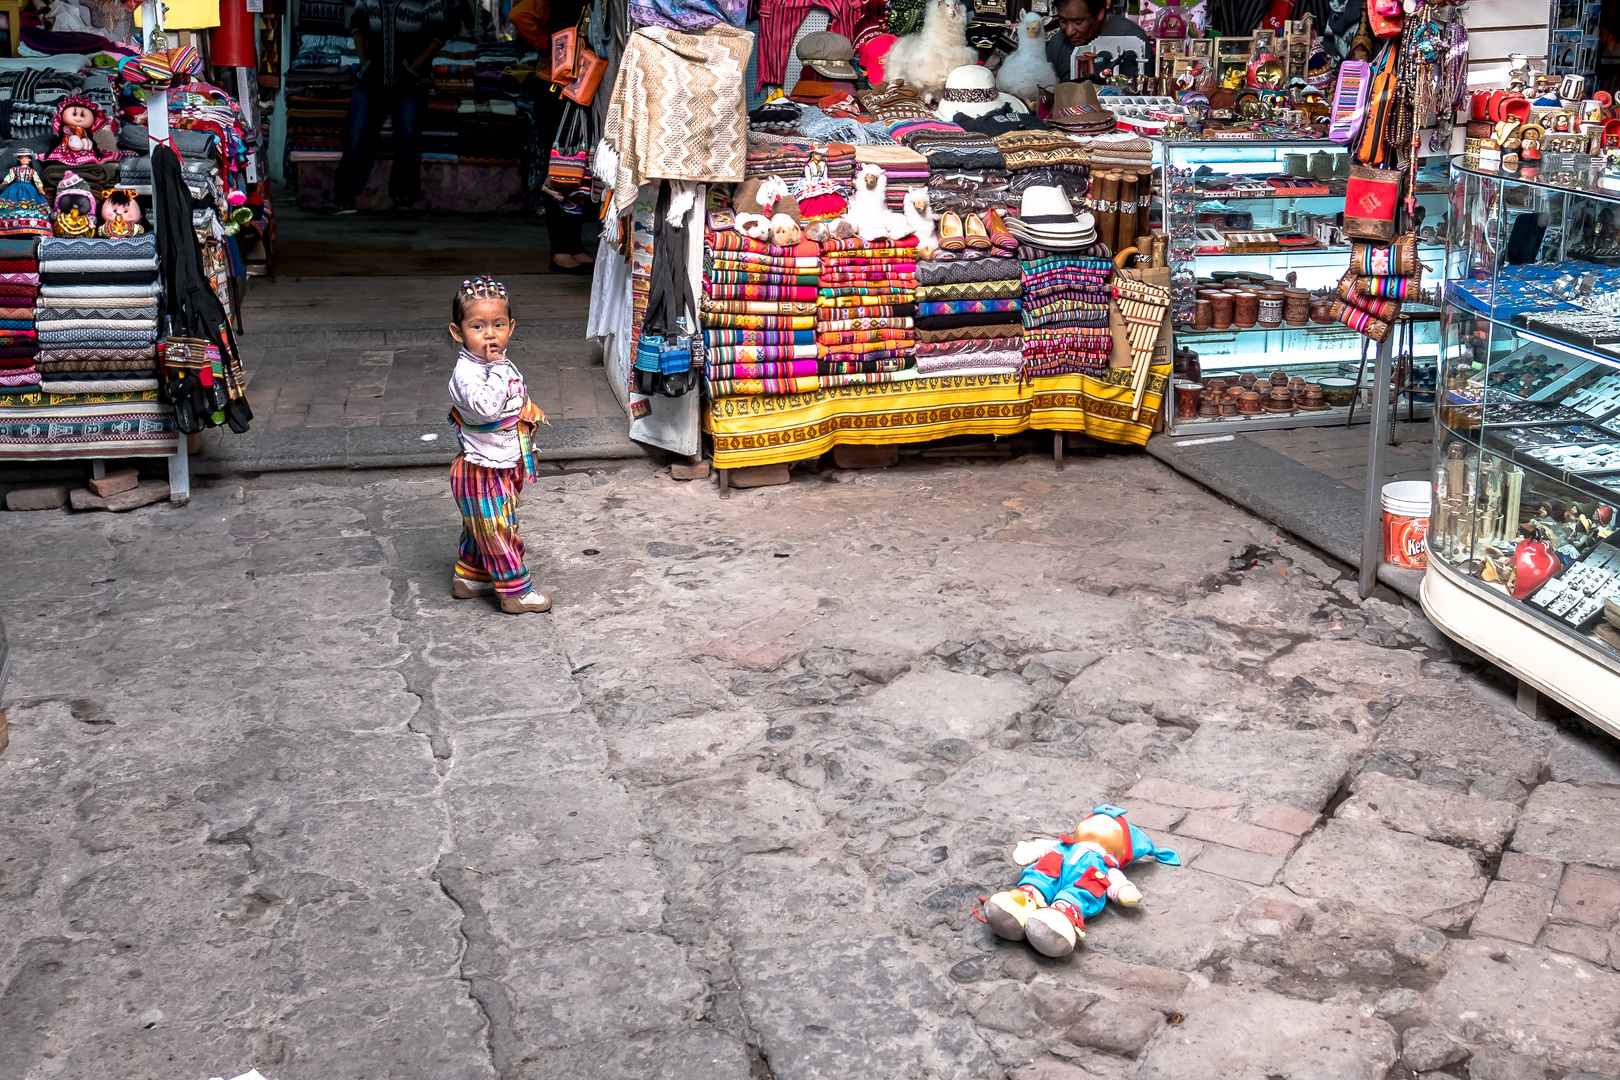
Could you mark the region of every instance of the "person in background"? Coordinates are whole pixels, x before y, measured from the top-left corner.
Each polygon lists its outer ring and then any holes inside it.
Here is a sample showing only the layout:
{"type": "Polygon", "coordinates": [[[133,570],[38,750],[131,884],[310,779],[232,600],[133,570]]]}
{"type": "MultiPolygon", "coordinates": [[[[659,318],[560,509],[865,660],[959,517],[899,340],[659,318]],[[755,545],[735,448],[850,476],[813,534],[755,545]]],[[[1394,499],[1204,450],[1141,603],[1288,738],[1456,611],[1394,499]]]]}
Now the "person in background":
{"type": "Polygon", "coordinates": [[[1133,38],[1141,41],[1141,54],[1144,58],[1148,55],[1147,36],[1140,26],[1125,16],[1106,12],[1110,0],[1058,0],[1054,7],[1058,30],[1047,40],[1047,55],[1061,81],[1071,81],[1071,58],[1076,49],[1105,38],[1133,38]]]}
{"type": "Polygon", "coordinates": [[[370,177],[383,121],[391,114],[394,121],[394,152],[389,188],[395,211],[409,212],[421,196],[421,133],[428,95],[432,87],[432,60],[448,35],[446,0],[358,0],[350,21],[360,65],[348,113],[342,158],[336,171],[333,199],[321,208],[327,214],[354,214],[358,197],[370,177]]]}
{"type": "MultiPolygon", "coordinates": [[[[517,32],[539,53],[537,72],[529,77],[523,89],[524,94],[533,102],[535,130],[531,135],[538,153],[548,156],[557,136],[566,101],[545,75],[550,69],[551,38],[554,33],[577,25],[584,7],[584,0],[517,0],[508,16],[517,32]]],[[[582,275],[591,273],[594,258],[584,251],[582,235],[583,215],[569,213],[554,199],[542,192],[541,197],[550,238],[552,272],[582,275]]]]}

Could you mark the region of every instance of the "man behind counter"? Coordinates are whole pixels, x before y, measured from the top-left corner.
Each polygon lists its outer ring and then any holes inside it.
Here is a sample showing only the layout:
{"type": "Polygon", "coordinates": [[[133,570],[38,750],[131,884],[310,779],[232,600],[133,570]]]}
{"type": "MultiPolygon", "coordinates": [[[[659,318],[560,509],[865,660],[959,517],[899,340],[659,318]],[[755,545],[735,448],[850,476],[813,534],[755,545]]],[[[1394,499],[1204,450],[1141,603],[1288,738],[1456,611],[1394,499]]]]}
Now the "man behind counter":
{"type": "Polygon", "coordinates": [[[1140,42],[1140,52],[1144,57],[1148,51],[1146,33],[1135,23],[1123,15],[1106,13],[1109,0],[1058,0],[1054,9],[1059,29],[1047,40],[1047,55],[1061,81],[1071,81],[1071,58],[1076,49],[1108,38],[1132,38],[1140,42]]]}

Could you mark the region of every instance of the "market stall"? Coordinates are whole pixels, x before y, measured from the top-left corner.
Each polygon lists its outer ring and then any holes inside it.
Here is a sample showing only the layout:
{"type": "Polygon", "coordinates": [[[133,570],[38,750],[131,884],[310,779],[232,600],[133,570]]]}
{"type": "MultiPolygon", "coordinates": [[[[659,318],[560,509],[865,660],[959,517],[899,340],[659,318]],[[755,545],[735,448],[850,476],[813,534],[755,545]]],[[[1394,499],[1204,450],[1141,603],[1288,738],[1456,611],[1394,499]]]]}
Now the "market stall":
{"type": "Polygon", "coordinates": [[[801,460],[842,444],[914,444],[953,436],[998,437],[1036,428],[1138,446],[1167,424],[1196,431],[1332,422],[1387,399],[1374,384],[1382,342],[1409,413],[1420,414],[1432,398],[1439,315],[1421,275],[1448,235],[1447,178],[1431,164],[1448,135],[1467,69],[1467,37],[1449,9],[1420,5],[1406,15],[1376,3],[1349,27],[1317,27],[1309,15],[1243,27],[1211,26],[1200,9],[1144,8],[1139,36],[1072,43],[1064,72],[1050,67],[1041,13],[982,13],[972,27],[956,5],[927,5],[918,27],[879,10],[786,28],[774,14],[756,42],[739,9],[670,10],[636,7],[594,163],[608,203],[591,321],[637,438],[696,456],[707,437],[720,470],[801,460]],[[1389,251],[1415,260],[1391,270],[1389,251]]]}
{"type": "Polygon", "coordinates": [[[245,205],[254,142],[234,97],[206,80],[204,59],[192,43],[171,48],[156,7],[148,4],[139,31],[127,20],[69,32],[22,29],[24,51],[1,76],[13,103],[0,124],[6,172],[0,184],[0,308],[0,457],[9,460],[88,459],[97,478],[109,459],[168,457],[171,501],[188,498],[187,436],[222,423],[242,432],[252,418],[232,330],[234,232],[266,211],[245,205]]]}

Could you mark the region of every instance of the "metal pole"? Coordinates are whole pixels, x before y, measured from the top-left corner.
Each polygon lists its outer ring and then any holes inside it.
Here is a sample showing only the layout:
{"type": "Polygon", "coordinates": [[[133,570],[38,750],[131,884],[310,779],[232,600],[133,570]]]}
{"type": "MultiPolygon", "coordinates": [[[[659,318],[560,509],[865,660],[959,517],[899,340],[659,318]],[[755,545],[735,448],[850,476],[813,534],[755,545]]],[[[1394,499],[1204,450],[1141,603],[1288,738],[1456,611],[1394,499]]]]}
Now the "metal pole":
{"type": "Polygon", "coordinates": [[[1383,553],[1381,518],[1381,489],[1383,485],[1383,454],[1390,430],[1390,410],[1388,404],[1391,382],[1391,360],[1396,329],[1392,327],[1390,332],[1378,346],[1375,375],[1372,390],[1373,403],[1369,409],[1369,434],[1366,491],[1359,587],[1359,595],[1364,598],[1371,593],[1376,584],[1377,572],[1383,553]]]}
{"type": "MultiPolygon", "coordinates": [[[[176,428],[177,444],[176,451],[169,462],[170,501],[173,506],[185,506],[189,501],[189,450],[187,436],[176,428]]],[[[150,158],[152,148],[170,138],[167,90],[148,90],[146,97],[148,130],[149,134],[148,154],[150,158]]],[[[163,29],[161,0],[144,0],[142,7],[142,30],[144,51],[151,52],[154,48],[154,39],[163,29]]],[[[160,211],[154,173],[152,223],[155,231],[160,211]]]]}

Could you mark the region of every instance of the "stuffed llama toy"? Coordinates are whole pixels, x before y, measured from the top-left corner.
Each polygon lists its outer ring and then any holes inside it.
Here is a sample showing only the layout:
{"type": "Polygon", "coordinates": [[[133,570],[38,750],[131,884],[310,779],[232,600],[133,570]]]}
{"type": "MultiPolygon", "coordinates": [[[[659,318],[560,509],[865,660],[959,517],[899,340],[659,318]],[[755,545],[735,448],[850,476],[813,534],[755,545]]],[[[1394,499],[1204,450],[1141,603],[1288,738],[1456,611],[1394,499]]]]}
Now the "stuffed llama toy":
{"type": "Polygon", "coordinates": [[[925,188],[915,188],[908,192],[903,203],[902,214],[907,223],[909,232],[905,235],[915,234],[918,238],[917,250],[920,258],[930,259],[939,246],[935,226],[936,216],[930,206],[929,196],[925,188]]]}
{"type": "Polygon", "coordinates": [[[966,41],[967,13],[962,0],[929,0],[921,30],[895,40],[884,62],[884,72],[887,79],[900,79],[916,90],[932,105],[941,101],[948,74],[955,68],[977,64],[978,54],[966,41]]]}
{"type": "Polygon", "coordinates": [[[1043,20],[1038,14],[1031,12],[1025,15],[1020,23],[1017,49],[1002,65],[997,74],[997,85],[1000,90],[1020,98],[1033,109],[1041,88],[1054,89],[1058,81],[1057,72],[1046,56],[1043,20]]]}

